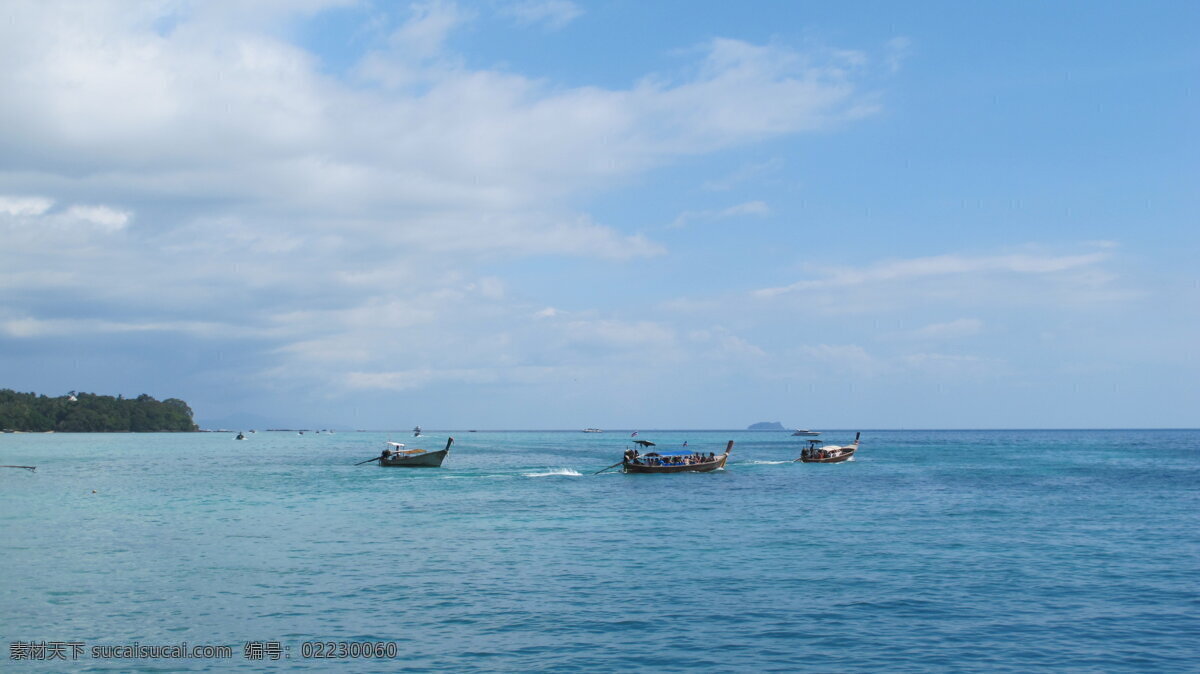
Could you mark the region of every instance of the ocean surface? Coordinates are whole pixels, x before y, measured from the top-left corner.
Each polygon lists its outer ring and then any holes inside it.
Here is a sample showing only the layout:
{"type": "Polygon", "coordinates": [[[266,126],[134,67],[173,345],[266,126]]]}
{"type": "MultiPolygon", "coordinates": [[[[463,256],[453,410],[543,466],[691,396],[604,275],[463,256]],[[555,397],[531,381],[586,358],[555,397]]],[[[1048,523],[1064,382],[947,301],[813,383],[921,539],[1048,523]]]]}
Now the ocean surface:
{"type": "MultiPolygon", "coordinates": [[[[635,475],[596,472],[620,459],[630,432],[454,432],[456,443],[441,469],[398,469],[352,464],[378,455],[388,439],[440,450],[448,433],[434,430],[417,442],[409,434],[257,432],[238,442],[232,434],[0,434],[0,464],[37,465],[37,472],[0,468],[0,636],[4,671],[413,671],[747,671],[1197,672],[1200,668],[1200,431],[865,431],[854,461],[829,465],[793,463],[804,441],[779,432],[642,431],[637,438],[719,454],[729,439],[737,441],[726,470],[707,474],[635,475]],[[119,659],[91,657],[94,645],[174,645],[230,645],[227,659],[119,659]],[[395,658],[314,658],[312,642],[382,642],[395,645],[395,658]],[[78,661],[13,660],[13,645],[53,641],[84,644],[78,661]]],[[[853,440],[853,430],[820,436],[836,445],[853,440]]]]}

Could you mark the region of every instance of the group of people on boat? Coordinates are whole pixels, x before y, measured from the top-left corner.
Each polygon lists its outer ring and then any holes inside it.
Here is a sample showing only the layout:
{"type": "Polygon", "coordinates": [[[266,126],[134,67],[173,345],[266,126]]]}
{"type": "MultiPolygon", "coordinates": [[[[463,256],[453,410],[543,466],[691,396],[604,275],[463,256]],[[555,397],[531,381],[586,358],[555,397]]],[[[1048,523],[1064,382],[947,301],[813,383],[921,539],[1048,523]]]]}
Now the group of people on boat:
{"type": "Polygon", "coordinates": [[[801,455],[801,459],[824,459],[833,458],[842,454],[842,448],[830,450],[814,447],[810,447],[802,450],[801,455]]]}
{"type": "Polygon", "coordinates": [[[697,451],[689,455],[674,455],[666,456],[656,453],[649,453],[645,455],[640,455],[637,449],[627,449],[624,454],[625,462],[637,465],[662,466],[693,465],[715,461],[717,457],[711,452],[706,455],[697,451]]]}

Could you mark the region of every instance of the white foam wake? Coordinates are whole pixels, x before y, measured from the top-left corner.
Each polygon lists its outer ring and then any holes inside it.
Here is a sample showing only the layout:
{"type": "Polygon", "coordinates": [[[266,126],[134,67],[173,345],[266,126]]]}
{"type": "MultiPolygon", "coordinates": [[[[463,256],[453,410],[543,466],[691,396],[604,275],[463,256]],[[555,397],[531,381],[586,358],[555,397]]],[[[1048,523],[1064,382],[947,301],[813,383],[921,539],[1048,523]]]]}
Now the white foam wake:
{"type": "Polygon", "coordinates": [[[533,473],[525,473],[525,477],[541,477],[564,476],[581,476],[582,474],[574,470],[566,468],[558,468],[547,471],[549,472],[533,473]]]}

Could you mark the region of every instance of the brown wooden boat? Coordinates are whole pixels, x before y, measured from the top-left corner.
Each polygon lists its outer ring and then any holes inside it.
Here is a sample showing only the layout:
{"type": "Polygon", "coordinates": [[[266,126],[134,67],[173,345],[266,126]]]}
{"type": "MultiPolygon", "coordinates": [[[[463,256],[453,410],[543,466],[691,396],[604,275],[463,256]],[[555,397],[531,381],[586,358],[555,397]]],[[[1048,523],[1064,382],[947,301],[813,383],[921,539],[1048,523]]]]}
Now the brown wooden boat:
{"type": "Polygon", "coordinates": [[[378,459],[379,465],[385,467],[440,467],[449,452],[454,439],[450,436],[444,449],[430,452],[422,449],[406,449],[403,443],[388,442],[388,446],[378,459]]]}
{"type": "Polygon", "coordinates": [[[734,443],[730,439],[724,453],[709,461],[693,463],[674,462],[673,459],[693,454],[689,452],[660,453],[654,452],[643,455],[633,455],[631,449],[626,455],[623,465],[623,471],[627,473],[667,473],[690,472],[708,472],[724,468],[734,443]],[[651,465],[651,461],[658,465],[651,465]]]}
{"type": "Polygon", "coordinates": [[[808,440],[809,446],[803,450],[800,458],[795,459],[796,462],[813,463],[837,463],[849,460],[859,447],[859,440],[861,433],[856,433],[855,441],[851,445],[839,446],[835,445],[823,446],[821,440],[808,440]]]}

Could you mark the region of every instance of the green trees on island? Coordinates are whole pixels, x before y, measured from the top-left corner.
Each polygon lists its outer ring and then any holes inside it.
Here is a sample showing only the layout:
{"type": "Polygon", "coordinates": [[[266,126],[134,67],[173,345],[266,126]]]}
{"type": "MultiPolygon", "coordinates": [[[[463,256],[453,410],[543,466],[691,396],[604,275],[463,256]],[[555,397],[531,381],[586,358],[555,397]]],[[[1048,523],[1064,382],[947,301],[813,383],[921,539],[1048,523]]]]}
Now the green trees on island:
{"type": "Polygon", "coordinates": [[[16,392],[10,389],[0,389],[0,429],[15,431],[42,432],[48,431],[71,432],[140,432],[197,431],[192,410],[185,401],[175,398],[159,401],[146,394],[130,399],[86,393],[79,393],[58,397],[16,392]]]}

